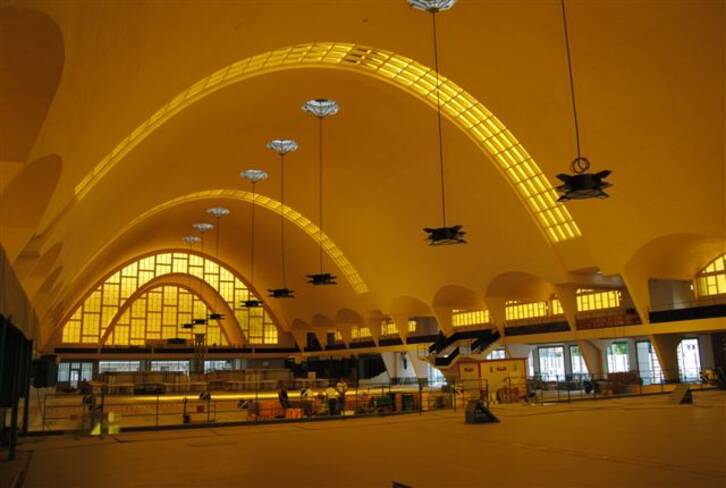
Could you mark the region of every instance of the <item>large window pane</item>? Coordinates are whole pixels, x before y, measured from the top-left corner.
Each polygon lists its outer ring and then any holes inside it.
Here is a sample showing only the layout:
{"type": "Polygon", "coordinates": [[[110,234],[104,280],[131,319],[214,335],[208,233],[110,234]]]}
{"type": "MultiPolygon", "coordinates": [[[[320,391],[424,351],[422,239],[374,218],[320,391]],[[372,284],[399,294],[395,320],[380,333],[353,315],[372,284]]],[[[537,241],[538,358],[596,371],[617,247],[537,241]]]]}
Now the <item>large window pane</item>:
{"type": "Polygon", "coordinates": [[[582,377],[588,374],[588,371],[582,355],[577,345],[570,345],[570,351],[571,367],[573,376],[578,376],[582,377]]]}
{"type": "Polygon", "coordinates": [[[637,358],[639,374],[642,379],[644,385],[655,384],[662,383],[663,379],[662,371],[658,360],[652,345],[649,341],[639,341],[636,345],[637,358]]]}
{"type": "Polygon", "coordinates": [[[563,381],[565,378],[564,346],[551,346],[549,347],[538,347],[540,370],[540,374],[543,381],[563,381]]]}
{"type": "Polygon", "coordinates": [[[609,373],[626,372],[630,370],[628,350],[628,342],[615,342],[610,345],[607,350],[607,357],[608,371],[609,373]]]}
{"type": "Polygon", "coordinates": [[[681,381],[690,382],[699,380],[700,370],[701,370],[699,344],[697,337],[696,338],[683,339],[678,346],[677,350],[678,360],[679,374],[681,381]]]}

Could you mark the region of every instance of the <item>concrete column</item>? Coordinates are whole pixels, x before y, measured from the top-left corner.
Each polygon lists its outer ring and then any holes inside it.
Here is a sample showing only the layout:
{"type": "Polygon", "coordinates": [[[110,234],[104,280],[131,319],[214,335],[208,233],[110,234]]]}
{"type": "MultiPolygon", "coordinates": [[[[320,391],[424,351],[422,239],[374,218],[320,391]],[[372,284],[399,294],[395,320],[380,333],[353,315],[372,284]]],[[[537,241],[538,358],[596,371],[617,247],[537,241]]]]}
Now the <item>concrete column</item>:
{"type": "Polygon", "coordinates": [[[665,381],[670,382],[677,382],[679,379],[678,365],[677,348],[682,336],[675,334],[660,334],[648,336],[654,349],[662,370],[665,381]]]}
{"type": "Polygon", "coordinates": [[[506,300],[504,298],[496,297],[486,297],[484,300],[488,309],[491,322],[498,329],[501,338],[504,336],[504,328],[506,317],[505,304],[506,300]]]}
{"type": "Polygon", "coordinates": [[[506,347],[508,356],[511,358],[522,358],[527,359],[530,353],[535,347],[527,344],[508,344],[504,347],[506,347]]]}
{"type": "Polygon", "coordinates": [[[381,334],[382,326],[381,320],[368,320],[368,327],[371,333],[371,336],[376,346],[378,346],[381,334]]]}
{"type": "Polygon", "coordinates": [[[454,333],[452,315],[452,309],[448,307],[434,307],[434,311],[439,327],[447,337],[454,333]]]}
{"type": "Polygon", "coordinates": [[[622,276],[629,294],[638,313],[643,324],[649,324],[650,295],[648,277],[635,272],[622,272],[622,276]]]}
{"type": "Polygon", "coordinates": [[[404,344],[408,335],[408,315],[398,314],[394,314],[392,318],[400,336],[404,344]]]}
{"type": "Polygon", "coordinates": [[[559,300],[563,309],[566,318],[571,330],[577,330],[576,318],[577,308],[577,287],[572,285],[555,285],[555,289],[559,300]]]}
{"type": "Polygon", "coordinates": [[[351,324],[345,324],[345,325],[338,327],[338,329],[342,337],[342,339],[346,346],[348,347],[352,340],[352,329],[353,325],[351,324]]]}
{"type": "Polygon", "coordinates": [[[594,377],[602,377],[605,373],[604,368],[603,353],[601,348],[592,342],[587,340],[577,340],[577,344],[590,375],[594,377]]]}
{"type": "Polygon", "coordinates": [[[299,349],[302,351],[304,350],[306,343],[306,331],[300,330],[294,330],[294,328],[291,332],[295,341],[297,344],[299,349]]]}
{"type": "Polygon", "coordinates": [[[398,377],[397,359],[394,352],[382,352],[381,356],[384,362],[388,375],[392,379],[398,377]]]}
{"type": "Polygon", "coordinates": [[[429,368],[431,365],[426,361],[420,359],[410,352],[407,354],[407,358],[414,370],[416,377],[420,379],[428,379],[428,374],[429,368]]]}

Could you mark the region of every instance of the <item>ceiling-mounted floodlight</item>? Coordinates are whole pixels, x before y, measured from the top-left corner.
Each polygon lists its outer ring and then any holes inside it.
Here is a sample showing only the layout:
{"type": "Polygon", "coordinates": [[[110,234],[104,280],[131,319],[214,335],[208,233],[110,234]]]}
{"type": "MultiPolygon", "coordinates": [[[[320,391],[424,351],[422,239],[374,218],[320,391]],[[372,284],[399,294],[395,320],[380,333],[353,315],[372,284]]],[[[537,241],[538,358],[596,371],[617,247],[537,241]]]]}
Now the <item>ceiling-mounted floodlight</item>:
{"type": "Polygon", "coordinates": [[[320,273],[308,275],[306,276],[311,279],[307,282],[314,285],[336,285],[335,277],[329,273],[325,273],[323,269],[323,247],[322,243],[323,227],[323,123],[323,119],[328,116],[337,114],[339,110],[339,106],[334,100],[326,99],[314,99],[306,101],[303,105],[302,110],[317,117],[319,121],[319,227],[318,234],[320,273]]]}
{"type": "Polygon", "coordinates": [[[182,326],[183,329],[193,329],[195,324],[193,323],[184,323],[182,326]]]}
{"type": "Polygon", "coordinates": [[[337,285],[337,280],[336,282],[337,277],[329,273],[320,273],[316,274],[311,274],[305,275],[308,279],[307,283],[318,286],[325,285],[337,285]]]}
{"type": "Polygon", "coordinates": [[[582,157],[577,157],[571,164],[571,168],[574,174],[570,175],[562,173],[555,176],[564,183],[556,187],[556,190],[563,194],[558,198],[558,202],[564,202],[572,200],[595,198],[603,199],[610,196],[603,190],[612,186],[612,184],[602,180],[611,174],[611,170],[604,170],[594,174],[585,172],[590,168],[589,159],[582,157]]]}
{"type": "Polygon", "coordinates": [[[284,287],[285,288],[273,289],[268,289],[268,297],[279,299],[290,298],[295,298],[295,290],[284,287]]]}
{"type": "Polygon", "coordinates": [[[596,198],[604,199],[610,196],[603,190],[613,185],[603,180],[611,174],[611,170],[604,170],[593,174],[586,171],[591,167],[588,159],[582,156],[581,151],[579,128],[572,63],[569,40],[565,0],[561,0],[561,5],[565,46],[568,70],[570,92],[576,142],[577,156],[571,163],[571,170],[575,173],[570,175],[562,173],[556,176],[563,184],[555,188],[562,195],[558,198],[558,202],[596,198]]]}
{"type": "Polygon", "coordinates": [[[298,145],[294,140],[284,139],[277,139],[271,141],[267,144],[267,148],[276,152],[280,158],[280,240],[281,271],[283,287],[274,289],[268,289],[269,297],[280,299],[289,298],[294,298],[294,290],[287,288],[285,253],[285,219],[284,215],[285,205],[284,182],[284,159],[285,155],[298,149],[298,145]]]}
{"type": "Polygon", "coordinates": [[[200,318],[198,319],[193,319],[193,321],[192,321],[194,325],[206,325],[207,323],[207,319],[204,319],[200,318]]]}
{"type": "Polygon", "coordinates": [[[463,226],[459,225],[454,226],[437,228],[424,228],[424,231],[429,234],[428,239],[430,245],[437,245],[458,244],[467,243],[463,236],[467,233],[461,230],[463,226]]]}
{"type": "Polygon", "coordinates": [[[208,315],[208,319],[211,320],[223,320],[225,316],[223,315],[225,314],[215,313],[211,313],[208,315]]]}
{"type": "Polygon", "coordinates": [[[249,299],[242,302],[241,301],[241,305],[245,308],[257,308],[261,307],[262,304],[260,300],[254,299],[249,299]]]}
{"type": "MultiPolygon", "coordinates": [[[[249,169],[240,173],[241,177],[251,182],[252,188],[252,205],[250,231],[250,288],[254,290],[254,272],[255,226],[255,212],[256,194],[255,189],[257,183],[266,179],[267,179],[268,175],[265,171],[257,169],[249,169]]],[[[261,306],[261,302],[259,300],[251,298],[241,303],[244,308],[256,308],[261,306]]]]}
{"type": "Polygon", "coordinates": [[[425,11],[430,12],[438,12],[448,10],[453,7],[457,0],[408,0],[409,5],[414,8],[425,11]]]}
{"type": "Polygon", "coordinates": [[[438,12],[449,10],[455,4],[457,0],[409,0],[409,6],[430,13],[432,18],[433,46],[435,82],[435,89],[437,105],[437,120],[438,154],[439,163],[442,223],[442,227],[427,227],[423,229],[427,234],[426,238],[430,245],[445,245],[466,243],[461,225],[447,226],[444,159],[443,130],[441,110],[441,101],[439,73],[438,46],[436,16],[438,12]]]}

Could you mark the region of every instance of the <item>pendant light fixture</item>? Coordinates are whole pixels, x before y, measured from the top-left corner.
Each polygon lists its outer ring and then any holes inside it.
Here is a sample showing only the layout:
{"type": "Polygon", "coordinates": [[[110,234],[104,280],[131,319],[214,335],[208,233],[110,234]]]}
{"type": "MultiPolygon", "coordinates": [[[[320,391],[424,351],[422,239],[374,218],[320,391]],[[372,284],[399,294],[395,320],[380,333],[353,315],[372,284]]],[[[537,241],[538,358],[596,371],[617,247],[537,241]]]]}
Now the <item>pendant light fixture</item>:
{"type": "Polygon", "coordinates": [[[443,135],[439,73],[438,46],[436,15],[440,12],[451,9],[457,0],[409,0],[409,5],[416,9],[430,13],[432,18],[433,45],[436,101],[437,105],[437,122],[438,142],[442,223],[442,227],[428,227],[423,229],[427,234],[427,239],[430,245],[441,245],[462,244],[467,243],[463,236],[467,233],[462,230],[462,225],[447,226],[446,205],[443,135]]]}
{"type": "MultiPolygon", "coordinates": [[[[255,216],[256,184],[261,181],[265,180],[268,176],[265,171],[257,169],[249,169],[240,173],[241,177],[251,182],[252,188],[251,230],[250,233],[250,288],[254,290],[254,249],[255,241],[254,237],[255,225],[255,216]]],[[[259,300],[252,298],[248,295],[248,299],[242,302],[242,306],[246,308],[257,308],[261,306],[261,302],[259,300]]],[[[250,289],[247,293],[251,293],[250,289]]]]}
{"type": "Polygon", "coordinates": [[[310,274],[306,275],[308,279],[308,283],[315,286],[336,285],[337,276],[324,272],[323,263],[323,247],[322,243],[323,227],[323,120],[325,117],[337,114],[339,110],[339,106],[334,100],[326,99],[313,99],[306,101],[303,105],[302,110],[313,115],[318,118],[319,124],[319,228],[318,232],[319,250],[319,262],[320,264],[319,273],[310,274]]]}
{"type": "Polygon", "coordinates": [[[565,0],[561,0],[561,5],[565,45],[569,79],[569,84],[575,132],[577,156],[571,163],[571,169],[574,174],[566,174],[562,173],[555,176],[564,183],[555,189],[562,195],[558,198],[558,202],[595,198],[603,199],[610,196],[603,190],[613,185],[603,180],[612,173],[608,169],[593,174],[587,172],[590,167],[589,160],[581,155],[581,148],[573,72],[572,66],[565,0]]]}
{"type": "MultiPolygon", "coordinates": [[[[230,214],[229,209],[221,207],[214,207],[207,210],[207,213],[216,218],[215,256],[215,260],[219,261],[219,248],[221,228],[220,222],[221,218],[230,214]]],[[[214,311],[208,315],[208,319],[218,321],[224,319],[224,315],[214,311]]],[[[215,297],[215,302],[219,302],[219,296],[215,297]]]]}
{"type": "MultiPolygon", "coordinates": [[[[204,255],[204,237],[205,233],[213,229],[214,225],[210,223],[206,222],[202,222],[193,224],[193,228],[199,233],[201,253],[204,255]]],[[[193,318],[193,325],[204,325],[208,324],[206,316],[205,318],[193,318]]]]}
{"type": "MultiPolygon", "coordinates": [[[[190,256],[192,249],[193,245],[200,242],[201,238],[195,235],[187,235],[182,237],[182,241],[189,245],[189,250],[190,256]]],[[[194,321],[182,324],[182,329],[193,329],[195,324],[194,325],[194,321]]],[[[191,274],[187,273],[189,276],[189,287],[191,292],[192,287],[191,278],[191,274]]]]}
{"type": "Polygon", "coordinates": [[[280,159],[280,240],[282,288],[268,289],[269,297],[276,298],[294,298],[294,290],[287,288],[285,253],[285,222],[284,211],[285,207],[284,190],[284,157],[285,155],[298,149],[298,145],[294,140],[280,139],[270,141],[267,145],[267,148],[277,153],[280,159]]]}

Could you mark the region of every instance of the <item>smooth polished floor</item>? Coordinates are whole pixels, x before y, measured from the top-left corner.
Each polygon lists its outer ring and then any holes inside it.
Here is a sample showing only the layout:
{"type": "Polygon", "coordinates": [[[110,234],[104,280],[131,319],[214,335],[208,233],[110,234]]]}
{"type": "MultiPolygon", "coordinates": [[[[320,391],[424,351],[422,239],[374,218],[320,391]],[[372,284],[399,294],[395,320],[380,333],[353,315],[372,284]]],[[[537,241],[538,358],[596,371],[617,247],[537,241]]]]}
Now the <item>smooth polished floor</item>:
{"type": "Polygon", "coordinates": [[[122,434],[104,439],[63,437],[26,439],[20,449],[33,452],[24,487],[182,487],[391,487],[393,480],[415,488],[487,486],[506,487],[726,487],[726,391],[696,392],[694,405],[669,405],[665,396],[538,406],[509,405],[493,408],[502,421],[498,424],[464,425],[462,412],[434,412],[418,415],[294,424],[122,434]]]}

